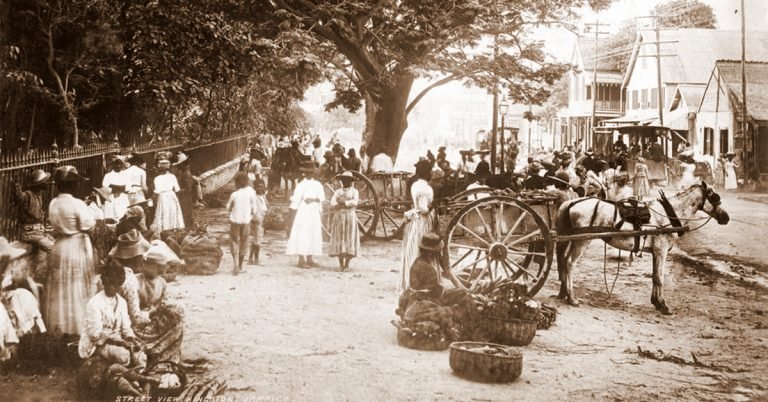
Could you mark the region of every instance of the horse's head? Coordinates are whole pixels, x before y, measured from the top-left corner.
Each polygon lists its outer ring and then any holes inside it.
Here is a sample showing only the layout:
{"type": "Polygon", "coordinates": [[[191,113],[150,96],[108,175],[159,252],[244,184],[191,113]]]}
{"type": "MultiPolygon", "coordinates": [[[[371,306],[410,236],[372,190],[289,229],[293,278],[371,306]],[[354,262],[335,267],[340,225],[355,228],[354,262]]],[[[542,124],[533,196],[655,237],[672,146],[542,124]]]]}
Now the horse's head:
{"type": "Polygon", "coordinates": [[[701,188],[703,195],[699,208],[701,210],[709,215],[717,221],[721,225],[726,225],[729,221],[729,214],[721,208],[721,200],[720,195],[715,192],[713,188],[708,186],[705,182],[702,181],[701,188]]]}

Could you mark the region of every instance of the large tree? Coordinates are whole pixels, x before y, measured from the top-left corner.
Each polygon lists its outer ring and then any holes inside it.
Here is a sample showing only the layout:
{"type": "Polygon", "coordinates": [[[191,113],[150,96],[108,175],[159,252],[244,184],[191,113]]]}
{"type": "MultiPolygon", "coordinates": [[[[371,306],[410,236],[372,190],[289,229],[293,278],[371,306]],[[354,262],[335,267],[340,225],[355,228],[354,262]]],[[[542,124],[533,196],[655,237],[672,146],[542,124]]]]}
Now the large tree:
{"type": "Polygon", "coordinates": [[[333,0],[327,1],[305,0],[253,0],[254,9],[270,8],[273,12],[267,20],[260,21],[260,26],[276,27],[279,32],[275,44],[309,51],[337,72],[333,79],[336,89],[336,98],[329,107],[342,106],[353,111],[365,105],[366,127],[363,138],[368,155],[373,155],[383,152],[396,159],[402,136],[407,127],[409,114],[428,91],[447,82],[458,80],[494,91],[502,83],[509,91],[508,96],[513,101],[539,104],[549,97],[550,87],[567,68],[550,60],[542,49],[542,43],[530,39],[534,28],[547,24],[573,21],[577,7],[588,5],[600,8],[611,0],[443,0],[333,0]],[[418,94],[411,94],[414,82],[419,77],[433,78],[433,82],[418,94]]]}

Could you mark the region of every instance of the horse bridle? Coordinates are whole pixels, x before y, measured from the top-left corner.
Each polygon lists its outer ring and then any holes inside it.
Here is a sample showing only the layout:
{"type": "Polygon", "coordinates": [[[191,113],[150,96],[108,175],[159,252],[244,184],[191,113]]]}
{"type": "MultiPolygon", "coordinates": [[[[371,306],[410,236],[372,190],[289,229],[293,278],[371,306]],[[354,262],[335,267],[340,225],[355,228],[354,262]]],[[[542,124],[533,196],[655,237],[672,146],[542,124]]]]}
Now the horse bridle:
{"type": "Polygon", "coordinates": [[[708,200],[712,206],[716,208],[721,204],[721,199],[720,195],[715,192],[712,188],[707,186],[706,184],[702,184],[702,189],[704,197],[703,197],[701,202],[698,208],[698,210],[704,211],[704,205],[708,200]]]}

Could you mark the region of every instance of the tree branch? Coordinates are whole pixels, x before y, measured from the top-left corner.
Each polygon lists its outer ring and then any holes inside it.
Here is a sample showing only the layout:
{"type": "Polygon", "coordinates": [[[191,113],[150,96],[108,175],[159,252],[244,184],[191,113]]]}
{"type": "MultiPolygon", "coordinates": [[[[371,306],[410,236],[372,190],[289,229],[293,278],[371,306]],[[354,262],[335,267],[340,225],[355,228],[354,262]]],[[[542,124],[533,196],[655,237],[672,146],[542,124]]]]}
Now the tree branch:
{"type": "Polygon", "coordinates": [[[410,113],[420,100],[430,91],[435,88],[443,85],[455,80],[459,78],[456,74],[452,74],[431,84],[420,92],[408,105],[406,109],[406,115],[410,113]]]}

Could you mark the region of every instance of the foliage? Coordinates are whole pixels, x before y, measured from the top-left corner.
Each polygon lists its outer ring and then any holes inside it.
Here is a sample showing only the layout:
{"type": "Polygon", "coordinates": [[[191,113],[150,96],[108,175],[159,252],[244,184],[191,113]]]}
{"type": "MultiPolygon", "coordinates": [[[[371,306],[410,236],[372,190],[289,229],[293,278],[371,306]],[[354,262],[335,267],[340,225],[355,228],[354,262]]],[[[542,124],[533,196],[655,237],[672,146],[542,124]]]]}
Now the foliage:
{"type": "Polygon", "coordinates": [[[9,0],[0,10],[0,42],[1,46],[0,104],[13,106],[0,111],[0,130],[3,150],[14,150],[20,147],[49,146],[55,138],[61,146],[117,138],[126,145],[139,141],[164,141],[172,138],[199,139],[266,130],[279,131],[295,125],[296,111],[294,105],[306,88],[321,77],[314,63],[303,61],[305,54],[295,57],[290,49],[284,49],[262,39],[254,21],[241,18],[239,5],[213,0],[189,2],[179,0],[118,2],[110,0],[9,0]]]}
{"type": "Polygon", "coordinates": [[[569,88],[570,81],[568,76],[564,74],[553,86],[551,90],[551,95],[545,103],[543,109],[540,114],[543,119],[547,120],[556,118],[559,111],[568,106],[569,88]]]}
{"type": "Polygon", "coordinates": [[[358,110],[365,100],[367,121],[365,137],[369,154],[384,152],[396,158],[401,137],[407,126],[407,115],[429,90],[453,80],[495,91],[499,83],[504,84],[512,101],[540,104],[549,97],[550,87],[565,70],[565,66],[552,62],[542,50],[542,43],[530,39],[531,30],[543,24],[566,22],[573,19],[576,8],[585,5],[601,8],[610,0],[570,0],[548,1],[518,0],[505,1],[489,0],[462,0],[410,1],[390,0],[368,1],[363,0],[325,1],[299,0],[252,0],[251,9],[271,9],[272,18],[262,22],[291,39],[280,43],[284,47],[306,49],[326,66],[334,70],[333,79],[336,89],[336,99],[327,106],[358,110]],[[420,77],[431,78],[435,81],[422,92],[411,98],[410,93],[414,80],[420,77]]]}
{"type": "MultiPolygon", "coordinates": [[[[673,0],[666,3],[660,3],[652,10],[651,15],[657,18],[660,28],[716,28],[717,21],[712,7],[697,0],[673,0]]],[[[622,23],[620,30],[609,39],[607,56],[612,64],[620,71],[624,72],[628,64],[632,49],[634,45],[637,33],[637,23],[633,20],[627,20],[622,23]]]]}

